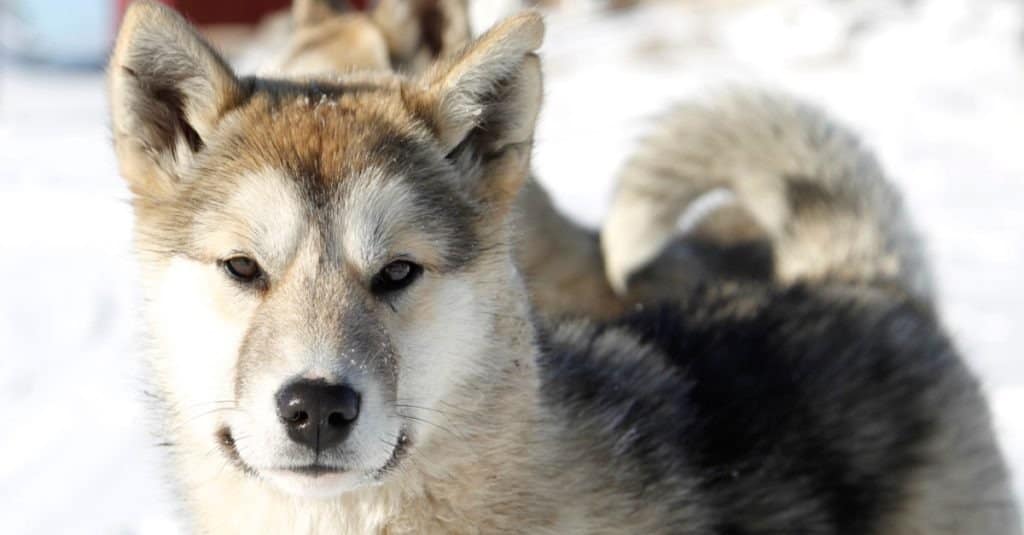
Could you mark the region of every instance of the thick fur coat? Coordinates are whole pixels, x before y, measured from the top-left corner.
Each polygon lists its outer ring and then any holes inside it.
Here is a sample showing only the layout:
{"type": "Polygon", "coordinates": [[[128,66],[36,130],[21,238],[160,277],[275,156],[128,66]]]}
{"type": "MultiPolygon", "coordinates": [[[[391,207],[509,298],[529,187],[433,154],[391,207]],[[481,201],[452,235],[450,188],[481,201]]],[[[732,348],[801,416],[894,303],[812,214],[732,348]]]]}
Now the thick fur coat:
{"type": "Polygon", "coordinates": [[[413,75],[361,71],[297,81],[238,77],[180,16],[157,4],[138,2],[128,10],[110,66],[113,139],[122,171],[134,195],[137,252],[143,269],[149,349],[162,440],[169,445],[173,470],[196,531],[214,533],[673,533],[715,535],[786,533],[908,535],[922,533],[1013,535],[1020,530],[983,399],[930,309],[900,277],[862,277],[855,281],[826,277],[707,287],[602,323],[551,323],[535,314],[515,251],[520,193],[528,180],[533,131],[542,93],[539,48],[544,24],[530,12],[506,20],[469,45],[413,75]],[[344,413],[323,396],[297,413],[284,392],[312,383],[349,397],[344,413]]]}

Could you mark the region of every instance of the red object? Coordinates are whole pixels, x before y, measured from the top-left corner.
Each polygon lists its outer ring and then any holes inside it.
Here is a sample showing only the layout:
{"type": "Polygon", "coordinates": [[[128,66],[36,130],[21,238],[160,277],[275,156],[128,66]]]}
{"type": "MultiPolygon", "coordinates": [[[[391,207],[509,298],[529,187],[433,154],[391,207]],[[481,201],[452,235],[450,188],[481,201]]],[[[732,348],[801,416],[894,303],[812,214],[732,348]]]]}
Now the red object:
{"type": "MultiPolygon", "coordinates": [[[[195,24],[201,25],[214,24],[254,24],[260,21],[267,14],[290,6],[291,0],[160,0],[161,2],[174,8],[180,12],[189,20],[195,24]]],[[[119,20],[131,0],[117,0],[119,20]]]]}

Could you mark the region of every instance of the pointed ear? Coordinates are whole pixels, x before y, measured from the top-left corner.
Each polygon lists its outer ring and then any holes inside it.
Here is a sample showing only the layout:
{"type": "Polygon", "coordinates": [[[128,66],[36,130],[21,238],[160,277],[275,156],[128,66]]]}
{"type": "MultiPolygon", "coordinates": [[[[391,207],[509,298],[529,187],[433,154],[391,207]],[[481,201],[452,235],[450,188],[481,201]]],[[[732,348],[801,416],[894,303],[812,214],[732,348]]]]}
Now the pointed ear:
{"type": "Polygon", "coordinates": [[[127,9],[109,67],[112,122],[115,146],[122,174],[136,195],[158,197],[173,193],[175,184],[216,127],[222,115],[241,100],[243,92],[240,84],[228,66],[180,15],[160,5],[146,1],[136,1],[127,9]]]}
{"type": "Polygon", "coordinates": [[[439,141],[451,160],[470,176],[476,175],[485,196],[504,199],[515,196],[527,175],[534,130],[542,95],[540,62],[534,52],[541,44],[545,27],[539,14],[528,12],[506,19],[460,52],[434,66],[421,77],[420,83],[424,90],[407,95],[410,108],[432,126],[439,141]]]}
{"type": "Polygon", "coordinates": [[[471,37],[467,0],[379,0],[373,8],[371,16],[386,38],[394,67],[415,73],[435,59],[446,56],[466,45],[471,37]]]}

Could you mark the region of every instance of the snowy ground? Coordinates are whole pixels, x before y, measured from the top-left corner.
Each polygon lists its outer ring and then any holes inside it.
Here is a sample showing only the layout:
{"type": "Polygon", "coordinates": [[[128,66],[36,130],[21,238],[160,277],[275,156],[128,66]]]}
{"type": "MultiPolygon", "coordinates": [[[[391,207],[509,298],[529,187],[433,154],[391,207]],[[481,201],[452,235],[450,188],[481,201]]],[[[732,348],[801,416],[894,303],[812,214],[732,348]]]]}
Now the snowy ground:
{"type": "MultiPolygon", "coordinates": [[[[1020,475],[1024,471],[1024,366],[1015,349],[1024,345],[1024,284],[1018,280],[1024,261],[1024,52],[1022,3],[1009,0],[920,0],[908,9],[898,2],[733,1],[727,9],[709,9],[710,2],[693,0],[611,16],[576,8],[551,17],[546,48],[547,96],[535,162],[537,170],[567,211],[593,225],[605,210],[612,176],[651,118],[669,102],[705,91],[719,83],[756,83],[785,88],[821,103],[864,134],[904,190],[929,243],[941,286],[943,314],[950,329],[988,388],[1005,448],[1020,475]]],[[[140,394],[143,384],[136,358],[137,279],[129,252],[130,213],[109,145],[102,77],[97,74],[38,72],[3,65],[0,78],[0,390],[0,533],[175,533],[173,504],[159,480],[159,455],[151,448],[140,394]]]]}

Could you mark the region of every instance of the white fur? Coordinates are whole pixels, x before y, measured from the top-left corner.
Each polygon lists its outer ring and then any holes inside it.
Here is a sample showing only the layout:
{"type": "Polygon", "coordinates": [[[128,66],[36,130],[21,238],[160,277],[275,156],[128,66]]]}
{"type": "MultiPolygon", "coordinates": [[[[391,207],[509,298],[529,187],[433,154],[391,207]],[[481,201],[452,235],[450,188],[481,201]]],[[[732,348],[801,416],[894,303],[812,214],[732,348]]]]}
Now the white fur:
{"type": "Polygon", "coordinates": [[[402,358],[398,390],[399,404],[414,405],[423,409],[407,407],[402,412],[436,425],[419,424],[414,434],[420,442],[426,440],[428,435],[437,430],[446,413],[454,408],[441,406],[441,402],[458,382],[470,383],[487,356],[478,354],[490,344],[488,338],[491,327],[490,319],[469,282],[458,277],[448,276],[423,282],[423,307],[410,317],[400,313],[392,321],[393,342],[402,358]]]}
{"type": "Polygon", "coordinates": [[[294,182],[286,177],[281,170],[266,169],[240,178],[234,192],[222,208],[199,219],[195,233],[198,244],[209,255],[225,260],[233,254],[243,253],[254,257],[261,265],[272,268],[281,268],[294,253],[301,233],[305,231],[308,225],[294,182]]]}
{"type": "Polygon", "coordinates": [[[179,257],[172,259],[160,278],[153,297],[149,321],[160,358],[153,363],[157,372],[166,382],[165,389],[173,394],[172,405],[180,414],[182,430],[194,438],[207,437],[212,441],[226,408],[232,406],[222,401],[233,400],[234,369],[240,344],[243,338],[253,306],[242,300],[236,301],[235,314],[227,315],[218,312],[215,298],[224,292],[224,275],[214,266],[179,257]]]}

